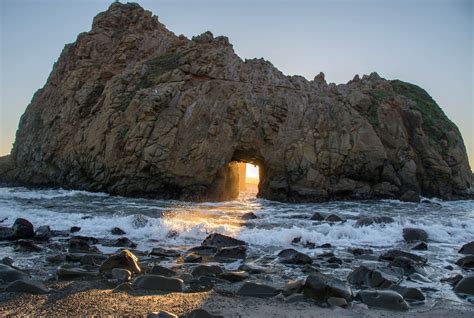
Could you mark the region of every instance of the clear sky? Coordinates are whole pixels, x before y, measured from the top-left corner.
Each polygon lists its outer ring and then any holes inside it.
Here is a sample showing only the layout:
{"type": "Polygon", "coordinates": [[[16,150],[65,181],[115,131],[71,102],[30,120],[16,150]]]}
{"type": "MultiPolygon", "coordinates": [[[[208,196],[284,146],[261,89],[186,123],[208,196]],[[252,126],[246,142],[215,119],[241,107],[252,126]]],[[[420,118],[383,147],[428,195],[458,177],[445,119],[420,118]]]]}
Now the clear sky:
{"type": "MultiPolygon", "coordinates": [[[[143,7],[153,12],[172,32],[190,37],[208,30],[215,34],[228,36],[237,54],[243,58],[264,57],[286,74],[299,74],[311,79],[322,70],[329,82],[344,83],[353,78],[354,74],[367,74],[373,71],[388,79],[399,79],[416,84],[426,89],[461,130],[470,158],[471,167],[474,167],[474,65],[473,61],[474,45],[474,1],[468,0],[307,0],[266,1],[234,0],[137,0],[143,7]]],[[[9,153],[20,118],[35,91],[43,86],[64,45],[74,41],[79,33],[90,30],[93,17],[99,12],[106,10],[112,1],[90,0],[0,0],[1,23],[0,116],[0,155],[9,153]]]]}

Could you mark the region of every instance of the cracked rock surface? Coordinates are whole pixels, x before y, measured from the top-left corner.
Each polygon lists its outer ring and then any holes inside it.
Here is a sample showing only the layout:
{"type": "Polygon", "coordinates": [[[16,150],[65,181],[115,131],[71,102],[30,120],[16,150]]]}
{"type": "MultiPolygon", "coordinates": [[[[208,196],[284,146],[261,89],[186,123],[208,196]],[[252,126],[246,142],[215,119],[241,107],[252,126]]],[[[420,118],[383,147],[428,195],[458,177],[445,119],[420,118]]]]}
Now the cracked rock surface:
{"type": "Polygon", "coordinates": [[[223,200],[235,197],[236,165],[232,161],[243,161],[259,164],[261,171],[259,197],[282,201],[318,201],[334,199],[400,198],[406,193],[455,199],[467,196],[472,180],[466,152],[460,132],[425,91],[417,86],[397,80],[386,80],[374,73],[355,78],[346,84],[327,84],[322,73],[310,81],[300,76],[286,76],[264,59],[243,60],[237,56],[227,38],[206,32],[191,39],[173,34],[153,15],[136,4],[114,4],[94,18],[91,31],[79,34],[75,43],[66,45],[44,87],[37,91],[21,120],[11,155],[0,158],[0,181],[32,186],[50,186],[106,192],[119,195],[198,200],[223,200]]]}

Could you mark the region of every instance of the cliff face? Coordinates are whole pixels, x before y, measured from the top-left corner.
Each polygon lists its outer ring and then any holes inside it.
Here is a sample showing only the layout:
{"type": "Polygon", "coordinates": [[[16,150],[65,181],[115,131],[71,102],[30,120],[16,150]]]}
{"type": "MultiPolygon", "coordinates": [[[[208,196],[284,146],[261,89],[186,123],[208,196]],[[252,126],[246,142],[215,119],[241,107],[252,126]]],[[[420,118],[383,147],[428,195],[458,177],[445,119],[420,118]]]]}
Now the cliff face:
{"type": "Polygon", "coordinates": [[[79,35],[75,43],[66,45],[45,86],[36,93],[21,120],[11,156],[0,161],[3,180],[28,185],[50,185],[127,195],[192,199],[227,199],[236,195],[232,185],[236,171],[232,161],[244,161],[258,164],[262,170],[259,191],[260,197],[286,201],[316,201],[329,199],[399,197],[409,191],[428,196],[456,198],[465,194],[471,183],[471,173],[461,135],[458,130],[426,92],[417,86],[399,81],[388,81],[373,73],[340,85],[327,84],[322,73],[310,81],[298,76],[285,76],[267,61],[260,59],[242,61],[234,52],[226,37],[215,37],[208,32],[190,39],[172,34],[149,12],[137,5],[113,3],[108,10],[95,17],[91,31],[79,35]]]}

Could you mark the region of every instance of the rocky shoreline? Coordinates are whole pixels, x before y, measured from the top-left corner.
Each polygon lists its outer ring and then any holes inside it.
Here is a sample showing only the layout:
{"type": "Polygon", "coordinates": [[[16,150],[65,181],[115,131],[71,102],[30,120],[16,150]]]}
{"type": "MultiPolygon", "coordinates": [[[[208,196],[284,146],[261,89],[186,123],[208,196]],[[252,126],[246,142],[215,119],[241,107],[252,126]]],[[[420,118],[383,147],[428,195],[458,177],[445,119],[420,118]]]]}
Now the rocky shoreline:
{"type": "MultiPolygon", "coordinates": [[[[389,249],[379,254],[369,249],[351,248],[344,254],[334,254],[331,244],[311,247],[322,251],[315,258],[295,250],[300,246],[311,244],[296,236],[293,242],[295,248],[283,249],[273,256],[265,256],[268,265],[252,263],[253,257],[250,246],[244,241],[213,232],[198,246],[185,249],[166,249],[158,246],[148,251],[135,250],[137,245],[126,237],[125,230],[111,226],[109,238],[98,238],[79,235],[82,228],[72,226],[69,231],[57,231],[45,225],[34,227],[27,219],[17,218],[11,227],[0,226],[0,249],[12,249],[12,256],[21,254],[40,255],[31,270],[19,269],[11,257],[2,258],[0,266],[0,311],[9,315],[28,314],[18,303],[25,303],[31,315],[43,314],[57,316],[76,313],[86,307],[89,315],[106,315],[111,309],[99,307],[101,301],[109,303],[117,297],[123,301],[114,312],[115,316],[129,314],[132,309],[139,315],[154,317],[175,317],[170,314],[151,313],[167,308],[174,314],[184,317],[214,317],[208,313],[193,310],[201,309],[216,315],[226,317],[238,316],[234,309],[224,306],[213,298],[239,304],[250,317],[269,304],[286,311],[269,313],[275,316],[295,316],[299,309],[303,318],[319,310],[329,310],[327,315],[335,314],[334,308],[338,308],[337,316],[351,316],[369,309],[367,315],[383,310],[384,315],[396,315],[395,311],[425,314],[434,310],[439,302],[430,300],[434,289],[412,286],[430,280],[427,270],[428,260],[419,253],[430,248],[429,237],[423,229],[406,228],[402,231],[407,249],[389,249]],[[332,270],[347,267],[348,276],[344,279],[332,275],[332,270]],[[150,302],[156,299],[169,305],[141,308],[139,304],[150,302]],[[74,299],[78,297],[82,306],[70,303],[56,307],[62,299],[74,299]],[[98,246],[116,249],[113,253],[103,253],[98,246]],[[292,272],[303,272],[303,277],[292,279],[292,272]]],[[[451,304],[460,316],[473,314],[471,303],[474,295],[474,240],[458,248],[460,257],[455,263],[464,274],[448,275],[441,279],[441,283],[450,285],[459,298],[451,304]]],[[[362,217],[356,222],[357,227],[394,222],[390,217],[362,217]]],[[[345,222],[339,216],[316,213],[310,219],[314,222],[345,222]]],[[[255,217],[248,213],[247,218],[255,217]]]]}

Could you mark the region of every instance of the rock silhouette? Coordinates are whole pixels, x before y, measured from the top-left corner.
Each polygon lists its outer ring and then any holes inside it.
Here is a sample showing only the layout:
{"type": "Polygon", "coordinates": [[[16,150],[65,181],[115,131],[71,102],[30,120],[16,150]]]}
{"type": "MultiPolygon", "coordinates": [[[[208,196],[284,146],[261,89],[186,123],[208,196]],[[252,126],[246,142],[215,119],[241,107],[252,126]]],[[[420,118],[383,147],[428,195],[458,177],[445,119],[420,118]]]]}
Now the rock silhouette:
{"type": "Polygon", "coordinates": [[[385,80],[375,73],[354,78],[346,84],[327,84],[323,72],[310,81],[300,76],[286,76],[264,59],[243,60],[237,56],[227,38],[207,32],[189,39],[173,34],[153,15],[136,4],[113,3],[108,10],[97,15],[89,32],[79,34],[75,43],[66,45],[44,87],[37,91],[21,119],[11,155],[0,158],[0,181],[32,186],[50,186],[106,192],[119,195],[200,200],[224,200],[234,198],[238,193],[238,160],[258,164],[261,172],[258,196],[283,201],[318,201],[336,199],[399,198],[410,190],[420,195],[454,199],[467,196],[471,183],[471,172],[460,132],[425,91],[417,86],[397,80],[385,80]]]}

